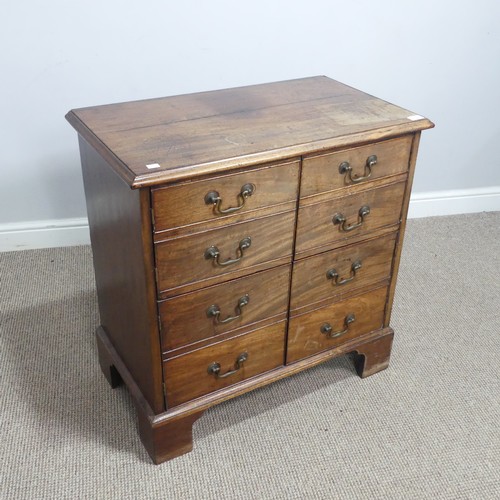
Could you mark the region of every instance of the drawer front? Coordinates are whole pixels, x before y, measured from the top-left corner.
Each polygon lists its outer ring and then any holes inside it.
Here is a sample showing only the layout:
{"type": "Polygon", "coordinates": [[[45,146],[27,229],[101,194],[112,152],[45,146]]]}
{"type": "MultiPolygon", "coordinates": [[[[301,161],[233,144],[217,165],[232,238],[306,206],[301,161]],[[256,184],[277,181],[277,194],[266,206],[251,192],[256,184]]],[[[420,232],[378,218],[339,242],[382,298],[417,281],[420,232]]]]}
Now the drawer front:
{"type": "Polygon", "coordinates": [[[154,212],[154,219],[155,231],[160,231],[172,228],[185,226],[196,223],[214,221],[222,219],[227,223],[253,218],[251,211],[270,206],[276,206],[275,212],[280,210],[279,205],[289,202],[296,203],[298,187],[299,161],[294,161],[283,164],[245,171],[241,173],[216,177],[204,180],[157,188],[152,190],[152,204],[154,212]]]}
{"type": "Polygon", "coordinates": [[[229,386],[283,365],[284,361],[285,329],[286,322],[284,321],[265,328],[259,329],[252,332],[169,360],[164,363],[164,371],[166,380],[167,404],[169,408],[229,386]]]}
{"type": "Polygon", "coordinates": [[[390,276],[394,249],[397,232],[392,234],[340,249],[326,252],[299,261],[294,264],[293,272],[291,298],[291,310],[324,300],[339,300],[346,294],[366,286],[373,285],[390,276]]]}
{"type": "Polygon", "coordinates": [[[341,188],[345,186],[356,185],[407,171],[409,166],[409,158],[413,136],[406,136],[400,138],[381,142],[346,150],[304,158],[303,163],[301,186],[301,197],[304,197],[341,188]]]}
{"type": "Polygon", "coordinates": [[[398,224],[400,220],[405,181],[379,188],[365,191],[344,197],[334,198],[330,201],[307,206],[299,209],[298,213],[296,251],[298,253],[321,246],[329,246],[333,248],[348,243],[350,239],[362,237],[377,229],[387,226],[398,224]],[[366,207],[370,213],[366,214],[366,207]]]}
{"type": "Polygon", "coordinates": [[[388,288],[384,287],[317,310],[313,312],[299,316],[290,319],[288,336],[287,353],[287,364],[335,347],[351,339],[382,327],[387,293],[388,288]]]}
{"type": "Polygon", "coordinates": [[[159,310],[162,329],[162,350],[169,351],[240,328],[248,327],[254,323],[279,315],[285,319],[288,305],[290,265],[260,272],[243,278],[234,280],[159,302],[159,310]]]}
{"type": "Polygon", "coordinates": [[[255,266],[262,264],[273,267],[273,260],[284,258],[291,262],[295,212],[285,213],[208,231],[185,237],[171,239],[155,244],[158,287],[160,292],[190,284],[195,288],[200,288],[209,284],[205,281],[216,277],[215,283],[256,271],[255,266]]]}

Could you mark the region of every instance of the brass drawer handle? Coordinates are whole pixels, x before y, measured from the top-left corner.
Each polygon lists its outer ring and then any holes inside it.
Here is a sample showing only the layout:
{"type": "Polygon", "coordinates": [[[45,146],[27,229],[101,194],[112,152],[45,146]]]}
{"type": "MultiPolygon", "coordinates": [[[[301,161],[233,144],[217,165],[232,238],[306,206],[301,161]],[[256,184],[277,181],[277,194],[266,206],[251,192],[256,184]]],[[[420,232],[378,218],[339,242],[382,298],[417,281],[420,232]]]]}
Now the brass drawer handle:
{"type": "Polygon", "coordinates": [[[346,161],[342,162],[339,166],[339,174],[345,174],[345,178],[346,184],[349,180],[352,183],[358,183],[363,181],[371,177],[372,173],[372,167],[377,164],[377,155],[372,155],[367,158],[365,165],[364,174],[363,176],[358,176],[356,173],[353,178],[352,170],[352,166],[346,161]]]}
{"type": "Polygon", "coordinates": [[[237,357],[235,364],[235,368],[221,375],[220,372],[221,367],[219,363],[215,362],[210,364],[207,370],[210,375],[215,375],[216,378],[222,379],[234,374],[241,368],[243,363],[248,359],[248,352],[243,352],[237,357]]]}
{"type": "Polygon", "coordinates": [[[361,260],[357,260],[352,264],[349,278],[345,278],[339,279],[339,275],[335,268],[333,268],[327,271],[327,279],[331,279],[334,286],[339,286],[343,285],[352,281],[356,276],[357,271],[362,268],[362,264],[361,260]]]}
{"type": "Polygon", "coordinates": [[[229,207],[225,209],[221,208],[222,203],[222,199],[217,191],[211,191],[206,194],[204,200],[207,205],[213,205],[213,213],[217,215],[224,215],[228,214],[233,213],[240,210],[245,205],[246,199],[252,195],[255,191],[255,185],[249,183],[242,185],[240,192],[237,197],[238,199],[238,206],[234,207],[229,207]]]}
{"type": "Polygon", "coordinates": [[[213,318],[213,324],[226,324],[231,322],[241,317],[242,313],[242,308],[249,303],[249,296],[250,295],[246,294],[240,298],[236,307],[235,308],[235,313],[233,316],[229,316],[223,320],[220,319],[221,312],[219,306],[215,304],[211,305],[206,312],[208,318],[213,318]]]}
{"type": "Polygon", "coordinates": [[[335,214],[332,221],[335,225],[339,225],[339,230],[341,231],[348,232],[360,227],[363,223],[366,216],[370,214],[370,207],[367,205],[360,207],[358,214],[358,222],[348,225],[346,218],[342,213],[335,214]]]}
{"type": "Polygon", "coordinates": [[[333,332],[332,327],[329,323],[324,323],[320,329],[321,333],[325,334],[327,338],[334,339],[332,338],[337,338],[349,332],[349,325],[355,321],[355,317],[354,313],[349,313],[344,320],[344,324],[345,328],[341,331],[333,332]]]}
{"type": "Polygon", "coordinates": [[[229,259],[223,262],[220,261],[220,251],[216,246],[212,246],[206,249],[204,256],[207,260],[212,259],[215,265],[222,267],[233,264],[238,262],[242,259],[244,255],[244,251],[251,246],[251,237],[244,237],[239,243],[237,251],[237,257],[233,259],[229,259]]]}

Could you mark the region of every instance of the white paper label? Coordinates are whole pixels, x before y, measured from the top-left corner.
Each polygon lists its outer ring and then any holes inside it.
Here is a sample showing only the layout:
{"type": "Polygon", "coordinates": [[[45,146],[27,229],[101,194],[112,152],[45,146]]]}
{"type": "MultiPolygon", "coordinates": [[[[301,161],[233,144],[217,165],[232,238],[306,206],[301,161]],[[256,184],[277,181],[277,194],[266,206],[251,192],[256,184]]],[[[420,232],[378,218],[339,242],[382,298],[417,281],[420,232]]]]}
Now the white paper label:
{"type": "Polygon", "coordinates": [[[149,169],[156,169],[161,167],[160,164],[156,163],[152,163],[154,164],[148,164],[145,166],[149,169]]]}
{"type": "Polygon", "coordinates": [[[420,115],[411,115],[406,118],[412,121],[414,121],[424,119],[424,117],[420,115]]]}

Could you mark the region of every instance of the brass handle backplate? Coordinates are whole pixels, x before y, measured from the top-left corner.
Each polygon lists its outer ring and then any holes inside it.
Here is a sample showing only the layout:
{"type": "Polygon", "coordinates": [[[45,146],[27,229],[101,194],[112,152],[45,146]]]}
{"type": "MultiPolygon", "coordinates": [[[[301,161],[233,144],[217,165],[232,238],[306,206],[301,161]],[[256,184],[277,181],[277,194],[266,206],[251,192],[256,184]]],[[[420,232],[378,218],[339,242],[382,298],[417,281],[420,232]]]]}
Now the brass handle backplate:
{"type": "Polygon", "coordinates": [[[371,177],[372,173],[372,167],[377,164],[378,159],[376,155],[370,155],[366,160],[364,171],[364,175],[360,177],[357,173],[353,175],[353,170],[351,165],[346,161],[342,162],[339,166],[339,173],[343,175],[345,174],[345,183],[358,183],[363,181],[371,177]]]}
{"type": "Polygon", "coordinates": [[[215,304],[211,305],[206,311],[207,317],[212,318],[215,325],[222,324],[226,324],[235,320],[241,317],[242,313],[242,308],[249,303],[249,296],[250,295],[246,294],[240,298],[235,309],[235,313],[233,316],[229,316],[222,320],[220,318],[221,311],[219,306],[215,304]]]}
{"type": "Polygon", "coordinates": [[[370,207],[367,205],[360,207],[358,214],[358,219],[357,223],[347,224],[347,220],[345,216],[341,213],[335,214],[332,220],[334,225],[339,225],[339,230],[341,231],[348,232],[353,230],[362,226],[363,223],[366,216],[370,214],[370,207]]]}
{"type": "Polygon", "coordinates": [[[221,267],[233,264],[238,262],[242,259],[244,255],[244,251],[251,246],[251,237],[244,237],[239,243],[237,251],[237,257],[233,259],[230,258],[225,261],[221,262],[220,259],[220,252],[217,246],[211,246],[207,248],[204,254],[205,259],[209,260],[212,259],[215,265],[221,267]]]}
{"type": "Polygon", "coordinates": [[[361,260],[357,260],[351,265],[350,277],[341,279],[335,267],[327,271],[327,278],[332,280],[332,284],[335,286],[340,286],[353,281],[356,276],[357,271],[362,268],[362,264],[361,260]]]}
{"type": "Polygon", "coordinates": [[[221,207],[222,203],[222,199],[217,191],[211,191],[206,194],[204,199],[206,204],[213,206],[213,213],[217,215],[225,215],[233,213],[240,210],[244,206],[247,199],[249,197],[255,192],[255,185],[250,183],[242,185],[240,192],[237,196],[238,200],[238,205],[234,207],[230,207],[223,209],[221,207]]]}
{"type": "Polygon", "coordinates": [[[355,317],[354,313],[349,313],[344,319],[344,329],[340,331],[334,332],[330,323],[325,323],[321,326],[320,330],[322,334],[325,334],[327,338],[334,339],[332,338],[337,338],[349,332],[349,325],[355,321],[355,317]]]}
{"type": "Polygon", "coordinates": [[[243,352],[238,356],[236,360],[234,369],[227,372],[221,375],[220,373],[221,365],[216,362],[211,363],[208,367],[207,372],[211,375],[215,375],[216,378],[222,379],[234,374],[241,368],[243,363],[248,359],[248,352],[243,352]]]}

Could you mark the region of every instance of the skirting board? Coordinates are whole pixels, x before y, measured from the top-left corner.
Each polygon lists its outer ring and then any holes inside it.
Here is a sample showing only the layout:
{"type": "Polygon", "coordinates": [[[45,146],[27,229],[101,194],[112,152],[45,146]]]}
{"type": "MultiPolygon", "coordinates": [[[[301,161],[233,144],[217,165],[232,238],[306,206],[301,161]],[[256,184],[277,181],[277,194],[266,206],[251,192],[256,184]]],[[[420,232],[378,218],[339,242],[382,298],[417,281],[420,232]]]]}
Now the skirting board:
{"type": "MultiPolygon", "coordinates": [[[[90,238],[87,218],[68,219],[46,220],[27,222],[0,224],[0,252],[19,250],[80,245],[90,244],[90,238]]],[[[438,191],[423,193],[415,193],[411,198],[408,217],[413,218],[493,211],[500,211],[500,185],[489,188],[482,188],[461,190],[438,191]]]]}
{"type": "Polygon", "coordinates": [[[90,237],[87,217],[79,218],[48,220],[0,224],[0,252],[31,249],[60,247],[82,245],[90,244],[90,237]]]}
{"type": "Polygon", "coordinates": [[[500,211],[500,186],[493,186],[493,187],[458,190],[437,191],[420,193],[414,193],[411,197],[408,218],[420,218],[434,216],[439,216],[472,213],[500,211]]]}

